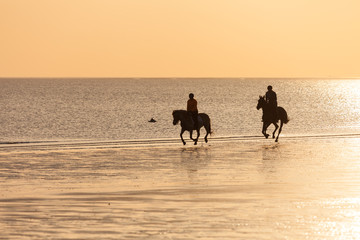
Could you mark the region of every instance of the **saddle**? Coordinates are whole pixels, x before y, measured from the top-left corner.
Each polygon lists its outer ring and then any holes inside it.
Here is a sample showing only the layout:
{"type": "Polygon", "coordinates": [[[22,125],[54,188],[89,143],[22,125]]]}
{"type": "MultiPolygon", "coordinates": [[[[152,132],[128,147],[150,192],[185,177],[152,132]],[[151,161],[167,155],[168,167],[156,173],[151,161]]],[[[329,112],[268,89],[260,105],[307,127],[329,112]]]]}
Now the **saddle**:
{"type": "Polygon", "coordinates": [[[278,122],[278,116],[277,109],[273,109],[271,107],[266,113],[265,111],[262,117],[263,122],[278,122]]]}
{"type": "MultiPolygon", "coordinates": [[[[201,117],[200,116],[200,115],[197,116],[198,122],[198,126],[202,126],[203,125],[203,121],[201,117]]],[[[195,125],[194,127],[195,124],[193,119],[191,115],[189,116],[190,118],[190,120],[194,129],[195,129],[195,125]]]]}

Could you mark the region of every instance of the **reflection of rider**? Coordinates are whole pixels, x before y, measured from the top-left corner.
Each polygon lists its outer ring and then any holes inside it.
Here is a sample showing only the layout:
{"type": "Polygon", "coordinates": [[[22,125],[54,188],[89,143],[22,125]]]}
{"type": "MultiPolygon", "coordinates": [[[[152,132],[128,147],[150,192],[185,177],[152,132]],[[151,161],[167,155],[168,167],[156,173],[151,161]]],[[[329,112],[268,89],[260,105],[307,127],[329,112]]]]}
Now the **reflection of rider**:
{"type": "Polygon", "coordinates": [[[191,116],[194,122],[194,129],[197,129],[198,127],[198,115],[197,102],[194,98],[194,94],[192,93],[190,93],[189,96],[189,100],[187,102],[187,110],[188,112],[191,116]]]}
{"type": "Polygon", "coordinates": [[[277,97],[276,93],[272,90],[272,86],[269,86],[267,87],[268,91],[266,92],[265,99],[268,104],[269,104],[271,111],[274,115],[274,117],[277,117],[277,97]]]}

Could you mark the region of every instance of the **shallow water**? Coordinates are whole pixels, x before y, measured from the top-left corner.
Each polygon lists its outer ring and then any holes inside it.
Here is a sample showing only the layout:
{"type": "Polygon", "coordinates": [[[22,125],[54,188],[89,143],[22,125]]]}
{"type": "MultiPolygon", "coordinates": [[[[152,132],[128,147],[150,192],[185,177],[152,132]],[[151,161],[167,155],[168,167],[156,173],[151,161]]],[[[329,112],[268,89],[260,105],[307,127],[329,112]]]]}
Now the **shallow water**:
{"type": "Polygon", "coordinates": [[[360,239],[360,234],[360,80],[277,79],[0,79],[0,124],[0,239],[360,239]],[[194,92],[199,104],[200,111],[210,115],[214,132],[206,145],[201,137],[198,146],[193,146],[185,133],[187,145],[183,147],[179,138],[180,127],[172,125],[172,110],[185,108],[188,92],[194,92]],[[290,121],[284,128],[279,143],[261,136],[261,111],[256,110],[258,95],[263,94],[270,83],[277,92],[280,105],[288,111],[290,121]],[[147,123],[152,116],[157,123],[147,123]]]}
{"type": "Polygon", "coordinates": [[[107,145],[102,142],[74,143],[69,147],[35,144],[31,148],[14,146],[0,152],[1,167],[0,172],[0,219],[1,239],[357,239],[360,235],[360,168],[360,135],[284,137],[280,143],[258,138],[219,138],[205,145],[183,147],[171,139],[149,145],[143,144],[114,143],[107,145]]]}

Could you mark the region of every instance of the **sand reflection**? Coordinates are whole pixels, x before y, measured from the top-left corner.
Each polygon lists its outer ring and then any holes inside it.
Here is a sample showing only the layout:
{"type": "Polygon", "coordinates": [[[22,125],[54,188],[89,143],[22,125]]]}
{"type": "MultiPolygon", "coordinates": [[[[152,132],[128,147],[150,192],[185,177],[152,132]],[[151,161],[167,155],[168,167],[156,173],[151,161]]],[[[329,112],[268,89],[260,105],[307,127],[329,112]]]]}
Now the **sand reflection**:
{"type": "Polygon", "coordinates": [[[358,149],[359,138],[322,138],[287,140],[277,144],[265,140],[234,141],[220,142],[204,146],[137,147],[124,149],[90,149],[21,153],[0,154],[2,165],[0,172],[0,227],[3,239],[55,239],[104,239],[307,239],[349,239],[360,235],[360,157],[358,149]]]}
{"type": "MultiPolygon", "coordinates": [[[[185,170],[187,174],[188,180],[190,184],[199,184],[199,182],[198,175],[200,170],[206,168],[211,161],[211,150],[209,150],[209,147],[195,147],[185,148],[185,147],[181,149],[180,156],[180,165],[181,169],[185,170]]],[[[179,166],[175,166],[176,168],[179,166]]]]}

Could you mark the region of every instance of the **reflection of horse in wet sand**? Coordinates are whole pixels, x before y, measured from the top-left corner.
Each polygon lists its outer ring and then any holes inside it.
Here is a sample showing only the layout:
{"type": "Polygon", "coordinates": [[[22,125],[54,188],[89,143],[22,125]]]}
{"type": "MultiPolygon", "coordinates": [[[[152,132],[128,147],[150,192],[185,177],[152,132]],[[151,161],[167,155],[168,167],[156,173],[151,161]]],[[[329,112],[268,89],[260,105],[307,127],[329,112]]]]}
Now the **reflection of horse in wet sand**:
{"type": "Polygon", "coordinates": [[[203,125],[206,131],[206,134],[204,138],[206,143],[208,142],[207,137],[210,132],[211,135],[211,126],[210,119],[208,115],[204,113],[199,113],[198,115],[199,119],[198,123],[198,127],[196,130],[194,127],[194,122],[191,117],[186,110],[174,110],[172,114],[173,116],[173,124],[176,125],[180,120],[181,130],[180,136],[184,146],[186,143],[182,136],[185,131],[189,131],[190,133],[190,139],[192,139],[193,140],[195,145],[197,144],[199,136],[200,136],[200,130],[203,125]],[[197,136],[195,140],[192,136],[192,134],[195,129],[197,132],[197,136]]]}
{"type": "Polygon", "coordinates": [[[277,107],[277,115],[278,116],[274,117],[275,116],[270,105],[267,103],[264,97],[260,96],[258,102],[257,107],[258,111],[261,107],[263,111],[263,127],[262,131],[263,135],[267,138],[270,136],[266,132],[267,128],[272,124],[274,124],[275,128],[274,132],[273,133],[273,138],[275,138],[275,134],[278,128],[279,128],[279,131],[275,141],[278,142],[278,139],[282,129],[284,123],[288,123],[289,121],[287,114],[287,113],[284,108],[280,107],[277,107]],[[279,127],[277,123],[280,119],[280,129],[279,127]]]}

